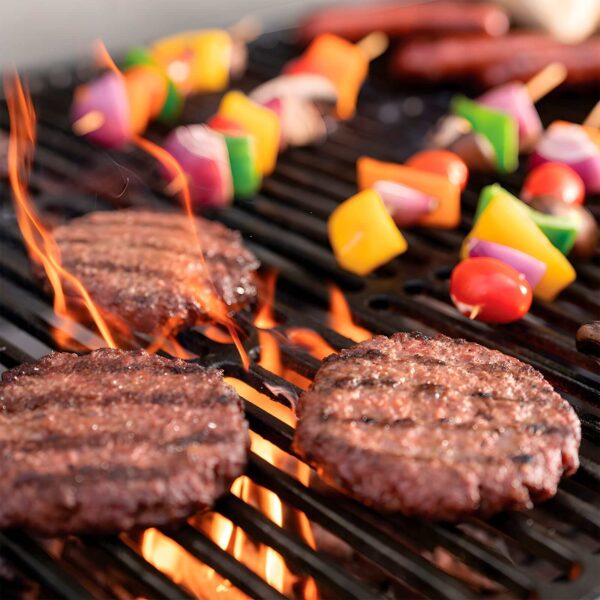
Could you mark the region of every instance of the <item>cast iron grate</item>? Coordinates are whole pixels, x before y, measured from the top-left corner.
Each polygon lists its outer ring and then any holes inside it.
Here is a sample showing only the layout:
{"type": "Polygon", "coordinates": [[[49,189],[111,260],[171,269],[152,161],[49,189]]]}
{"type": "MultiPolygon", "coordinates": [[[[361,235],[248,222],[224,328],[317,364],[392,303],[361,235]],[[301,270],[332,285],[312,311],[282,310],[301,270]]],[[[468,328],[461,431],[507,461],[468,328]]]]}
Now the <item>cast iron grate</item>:
{"type": "MultiPolygon", "coordinates": [[[[348,598],[403,597],[467,598],[478,594],[463,581],[444,572],[429,558],[442,547],[473,571],[486,577],[517,597],[591,598],[599,594],[600,482],[600,377],[598,362],[575,351],[574,334],[579,324],[600,315],[600,253],[587,263],[577,265],[579,280],[554,303],[538,303],[522,323],[496,328],[460,317],[449,302],[446,281],[468,227],[479,190],[489,179],[474,176],[464,196],[465,214],[460,228],[454,232],[408,231],[409,252],[365,280],[339,270],[327,245],[326,218],[336,204],[354,192],[354,162],[362,153],[400,162],[420,148],[425,133],[446,108],[452,90],[399,90],[377,74],[364,90],[356,119],[336,126],[324,145],[287,151],[257,197],[215,216],[240,231],[266,267],[280,271],[276,306],[281,327],[308,326],[316,330],[336,349],[351,343],[324,325],[328,299],[327,281],[335,282],[346,294],[357,322],[378,334],[410,329],[463,337],[512,354],[538,368],[575,407],[584,425],[580,472],[562,484],[555,499],[527,513],[502,515],[486,523],[474,519],[457,526],[439,525],[405,518],[380,516],[325,486],[309,487],[252,454],[247,474],[254,482],[276,493],[285,505],[303,511],[308,518],[341,538],[385,577],[386,584],[368,582],[323,552],[318,552],[230,493],[214,507],[254,540],[276,549],[295,572],[312,576],[327,596],[348,598]]],[[[30,76],[38,117],[38,146],[30,189],[40,211],[52,222],[94,210],[136,205],[167,207],[152,160],[137,151],[103,152],[72,136],[67,115],[73,85],[90,73],[71,68],[30,76]]],[[[47,545],[21,531],[0,532],[0,554],[39,587],[39,594],[71,598],[114,597],[116,587],[130,596],[181,598],[190,595],[149,564],[122,537],[67,539],[59,558],[49,553],[47,545]]],[[[0,371],[49,352],[53,347],[51,329],[58,324],[49,302],[31,279],[28,260],[18,232],[5,180],[0,186],[0,371]]],[[[250,596],[258,598],[282,597],[276,590],[191,525],[164,533],[250,596]]],[[[207,364],[215,365],[283,404],[298,391],[290,383],[256,365],[246,373],[232,350],[190,330],[178,340],[207,364]]],[[[253,43],[249,72],[239,87],[246,90],[275,75],[285,60],[297,52],[286,34],[270,34],[253,43]]],[[[245,403],[252,430],[289,453],[292,428],[253,404],[245,403]]],[[[581,120],[597,98],[566,93],[549,98],[540,106],[544,123],[558,117],[581,120]]],[[[284,366],[310,378],[319,362],[295,346],[283,345],[284,366]]],[[[200,122],[215,110],[218,96],[190,99],[181,121],[200,122]]],[[[92,346],[97,341],[84,326],[76,328],[81,342],[92,346]]],[[[255,333],[250,326],[247,348],[256,359],[259,351],[255,333]]],[[[521,171],[501,181],[511,190],[519,190],[521,171]]],[[[148,136],[159,142],[167,130],[155,125],[148,136]]],[[[8,119],[4,106],[0,114],[0,129],[7,131],[8,119]]],[[[600,219],[600,202],[594,198],[589,205],[600,219]]]]}

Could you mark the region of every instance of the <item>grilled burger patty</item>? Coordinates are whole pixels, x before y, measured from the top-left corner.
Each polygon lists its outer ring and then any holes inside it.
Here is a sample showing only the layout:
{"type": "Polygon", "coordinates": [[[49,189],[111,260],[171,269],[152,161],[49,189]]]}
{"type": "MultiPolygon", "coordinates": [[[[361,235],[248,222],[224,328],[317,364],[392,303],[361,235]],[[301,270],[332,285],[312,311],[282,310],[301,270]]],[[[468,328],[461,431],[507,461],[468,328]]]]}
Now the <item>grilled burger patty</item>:
{"type": "Polygon", "coordinates": [[[45,535],[125,530],[137,526],[156,526],[187,517],[202,507],[211,505],[244,470],[249,441],[247,424],[239,397],[223,380],[221,372],[177,359],[168,359],[141,351],[130,352],[102,349],[83,356],[69,353],[53,353],[36,362],[23,365],[3,373],[0,388],[0,527],[24,527],[45,535]]]}
{"type": "Polygon", "coordinates": [[[439,335],[431,339],[419,334],[398,333],[390,338],[379,336],[325,359],[309,391],[301,399],[294,448],[329,481],[345,489],[360,500],[379,509],[441,520],[454,520],[468,514],[488,515],[504,509],[525,509],[555,494],[561,476],[577,470],[581,426],[573,410],[536,370],[514,358],[472,343],[439,335]]]}
{"type": "MultiPolygon", "coordinates": [[[[206,262],[206,269],[198,256],[196,243],[186,216],[181,214],[126,210],[90,213],[55,229],[53,233],[60,250],[62,265],[84,284],[94,301],[105,311],[122,319],[137,331],[157,334],[167,322],[172,329],[179,329],[205,321],[206,311],[202,298],[215,289],[229,308],[236,310],[252,302],[256,297],[255,272],[260,263],[243,245],[240,234],[218,223],[198,218],[197,226],[206,262]]],[[[45,275],[38,270],[38,275],[46,282],[45,275]]],[[[67,292],[74,293],[67,285],[67,292]]]]}

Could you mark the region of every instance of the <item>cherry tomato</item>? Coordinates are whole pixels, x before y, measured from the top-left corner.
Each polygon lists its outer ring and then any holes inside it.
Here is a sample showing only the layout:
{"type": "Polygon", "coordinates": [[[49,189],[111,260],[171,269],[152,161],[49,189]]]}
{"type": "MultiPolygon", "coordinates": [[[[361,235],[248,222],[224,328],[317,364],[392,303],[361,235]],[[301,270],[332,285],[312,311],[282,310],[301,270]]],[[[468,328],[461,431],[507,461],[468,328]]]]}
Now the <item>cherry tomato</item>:
{"type": "Polygon", "coordinates": [[[579,205],[583,204],[585,195],[585,185],[579,174],[566,164],[557,162],[547,162],[533,169],[526,177],[521,193],[521,198],[526,202],[530,202],[534,197],[547,196],[557,198],[566,204],[579,205]]]}
{"type": "Polygon", "coordinates": [[[417,153],[407,160],[406,165],[422,170],[443,175],[447,177],[450,182],[460,187],[461,191],[465,189],[468,179],[468,168],[463,159],[453,152],[446,150],[426,150],[417,153]]]}
{"type": "Polygon", "coordinates": [[[465,316],[489,323],[508,323],[520,319],[529,311],[532,301],[532,291],[524,276],[512,267],[494,258],[481,257],[467,259],[459,263],[454,269],[451,276],[450,289],[451,298],[456,306],[465,316]]]}

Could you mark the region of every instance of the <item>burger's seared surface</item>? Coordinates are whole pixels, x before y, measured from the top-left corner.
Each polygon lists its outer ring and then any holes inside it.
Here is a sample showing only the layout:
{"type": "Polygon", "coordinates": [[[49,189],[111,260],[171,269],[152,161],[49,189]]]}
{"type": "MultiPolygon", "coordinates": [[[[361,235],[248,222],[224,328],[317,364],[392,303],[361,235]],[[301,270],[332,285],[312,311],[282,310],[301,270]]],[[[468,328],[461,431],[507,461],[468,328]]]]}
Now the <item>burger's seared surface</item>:
{"type": "Polygon", "coordinates": [[[60,250],[62,265],[82,282],[95,302],[105,311],[122,319],[139,332],[158,333],[167,321],[177,329],[196,324],[206,319],[206,307],[202,300],[216,291],[228,308],[236,310],[252,302],[256,295],[255,271],[260,264],[251,252],[244,247],[239,233],[231,230],[219,223],[197,218],[197,227],[206,262],[206,269],[197,255],[197,244],[186,216],[181,214],[126,210],[87,214],[55,229],[53,234],[60,250]]]}
{"type": "Polygon", "coordinates": [[[211,505],[244,470],[249,440],[247,424],[238,394],[223,381],[221,372],[177,359],[168,359],[141,351],[131,352],[103,349],[83,356],[67,353],[53,353],[34,363],[26,364],[3,373],[0,387],[0,527],[23,527],[48,535],[76,532],[99,532],[125,530],[135,526],[159,525],[187,517],[202,507],[211,505]]]}
{"type": "Polygon", "coordinates": [[[390,338],[379,336],[327,358],[320,369],[310,390],[300,399],[295,449],[317,468],[325,478],[378,509],[450,521],[472,513],[485,516],[504,509],[524,509],[555,494],[561,476],[577,470],[581,425],[570,405],[558,395],[540,373],[516,359],[472,343],[440,336],[431,339],[421,335],[400,333],[390,338]]]}

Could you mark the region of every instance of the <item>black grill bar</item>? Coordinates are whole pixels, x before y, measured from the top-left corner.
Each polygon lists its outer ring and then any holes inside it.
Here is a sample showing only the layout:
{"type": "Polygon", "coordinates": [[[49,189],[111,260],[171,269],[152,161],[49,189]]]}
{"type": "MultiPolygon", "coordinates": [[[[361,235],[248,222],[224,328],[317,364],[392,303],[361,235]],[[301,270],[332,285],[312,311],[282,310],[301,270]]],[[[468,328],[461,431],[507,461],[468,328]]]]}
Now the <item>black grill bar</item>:
{"type": "Polygon", "coordinates": [[[390,575],[399,577],[408,584],[435,596],[459,599],[473,597],[472,592],[465,586],[436,569],[431,563],[409,551],[403,552],[394,541],[382,532],[374,531],[368,522],[359,520],[356,515],[348,514],[337,504],[324,501],[314,492],[295,479],[283,473],[259,457],[252,456],[249,463],[248,474],[251,479],[274,492],[283,500],[305,513],[309,519],[325,527],[350,544],[365,557],[386,570],[390,575]]]}
{"type": "MultiPolygon", "coordinates": [[[[508,516],[503,515],[493,520],[495,529],[500,530],[518,541],[533,554],[544,557],[559,566],[568,573],[574,572],[579,567],[578,562],[577,551],[564,540],[555,539],[543,525],[531,521],[531,517],[518,514],[508,516]]],[[[485,528],[486,524],[478,522],[478,527],[485,528]]]]}
{"type": "Polygon", "coordinates": [[[41,547],[39,543],[23,532],[10,531],[12,532],[0,532],[0,547],[5,548],[18,564],[23,566],[26,571],[32,575],[47,588],[55,593],[58,597],[70,600],[81,600],[94,598],[72,575],[65,570],[41,547]]]}
{"type": "MultiPolygon", "coordinates": [[[[462,239],[473,222],[467,213],[457,231],[406,231],[410,249],[406,254],[366,280],[338,269],[326,239],[325,220],[338,203],[355,192],[355,158],[364,153],[401,162],[418,149],[432,122],[447,109],[450,91],[420,91],[424,114],[389,123],[380,117],[382,109],[402,112],[402,104],[411,92],[391,92],[376,83],[365,87],[357,117],[351,122],[338,124],[323,146],[290,150],[281,156],[277,168],[254,201],[239,202],[216,218],[240,230],[265,266],[280,271],[276,314],[282,325],[272,334],[279,335],[288,327],[310,326],[337,350],[351,342],[323,325],[328,295],[324,280],[332,280],[342,287],[358,323],[377,333],[411,330],[465,337],[523,359],[541,370],[575,408],[583,422],[582,466],[572,480],[563,482],[556,498],[526,514],[503,514],[485,523],[474,518],[463,526],[440,525],[401,517],[383,517],[323,485],[307,487],[254,454],[247,473],[254,482],[274,492],[285,502],[349,543],[353,549],[416,595],[455,598],[475,596],[473,590],[424,556],[439,546],[517,596],[592,598],[599,592],[600,556],[590,549],[600,535],[600,512],[597,508],[600,488],[600,378],[595,361],[576,352],[572,338],[578,324],[599,314],[600,256],[577,268],[580,280],[553,303],[538,303],[524,321],[497,329],[459,316],[448,300],[448,278],[462,239]],[[510,551],[504,551],[491,540],[502,540],[510,551]],[[563,526],[553,531],[557,519],[563,526]]],[[[139,151],[101,152],[71,134],[66,110],[72,90],[48,90],[39,103],[38,151],[30,189],[40,211],[54,218],[72,217],[93,210],[128,206],[171,207],[155,174],[154,163],[139,151]]],[[[34,280],[10,210],[3,211],[1,202],[10,192],[0,179],[0,370],[42,355],[55,346],[49,328],[62,326],[34,280]]],[[[307,573],[340,597],[360,596],[351,575],[231,494],[216,507],[253,538],[274,548],[300,572],[307,573]]],[[[245,373],[233,349],[210,342],[193,329],[179,336],[180,343],[200,356],[199,363],[216,366],[284,405],[294,404],[299,389],[255,364],[245,373]]],[[[185,592],[144,560],[133,548],[114,538],[85,538],[77,553],[104,553],[131,587],[161,597],[183,597],[185,592]]],[[[283,597],[258,576],[188,524],[181,530],[162,532],[251,596],[262,598],[283,597]]],[[[93,585],[93,577],[71,572],[67,559],[55,561],[34,538],[14,539],[35,577],[46,585],[46,578],[83,585],[94,597],[106,595],[93,585]]],[[[279,36],[258,39],[252,48],[250,73],[240,86],[245,89],[274,74],[295,49],[279,36]]],[[[251,429],[289,454],[294,430],[263,409],[244,402],[251,429]]],[[[290,343],[281,344],[284,366],[311,379],[320,363],[290,343]]],[[[189,99],[182,121],[196,122],[213,112],[218,98],[189,99]]],[[[475,175],[462,200],[471,213],[480,187],[493,181],[488,177],[475,175]]],[[[250,334],[246,344],[254,360],[259,356],[255,334],[246,314],[239,321],[250,334]]],[[[102,343],[86,326],[78,325],[76,338],[89,348],[102,343]]],[[[563,106],[544,102],[546,123],[552,116],[564,118],[563,106]]],[[[522,171],[500,181],[515,192],[522,182],[522,171]]],[[[158,125],[149,133],[152,140],[160,142],[166,130],[158,125]]],[[[7,129],[7,114],[0,109],[0,128],[7,129]]],[[[47,585],[59,595],[77,598],[67,584],[67,594],[47,585]]],[[[600,206],[594,198],[587,205],[600,216],[600,206]]],[[[584,106],[577,98],[571,96],[567,106],[584,106]]],[[[0,534],[2,543],[11,532],[0,534]]]]}
{"type": "MultiPolygon", "coordinates": [[[[287,450],[288,450],[292,435],[292,430],[264,411],[252,405],[248,404],[251,420],[255,428],[266,438],[287,450]]],[[[255,386],[262,376],[270,374],[259,367],[254,367],[250,373],[254,379],[249,382],[255,386]]],[[[489,566],[490,558],[486,556],[483,563],[476,560],[472,560],[468,556],[466,562],[474,566],[485,564],[489,566]]],[[[232,374],[239,375],[239,366],[230,367],[232,374]]],[[[311,364],[307,369],[307,374],[314,370],[315,364],[311,364]]],[[[514,588],[514,578],[513,578],[509,587],[514,588]]],[[[270,388],[266,387],[264,391],[268,392],[270,388]]],[[[270,375],[271,382],[274,376],[270,375]]]]}
{"type": "Polygon", "coordinates": [[[195,597],[181,587],[176,585],[167,577],[157,569],[144,560],[141,556],[121,540],[115,538],[95,540],[90,538],[89,543],[94,544],[105,551],[111,558],[119,563],[121,567],[145,586],[153,598],[165,598],[190,599],[195,597]]]}
{"type": "Polygon", "coordinates": [[[377,593],[364,585],[358,580],[348,575],[332,560],[320,555],[295,537],[276,525],[260,512],[234,496],[230,494],[217,502],[216,510],[240,527],[254,539],[271,547],[281,554],[289,564],[293,565],[297,570],[324,583],[328,589],[332,590],[344,598],[360,600],[374,600],[379,597],[377,593]]]}
{"type": "Polygon", "coordinates": [[[241,590],[253,598],[258,598],[268,600],[284,600],[286,597],[266,583],[251,570],[221,548],[203,533],[188,525],[184,525],[181,529],[171,533],[163,532],[180,545],[191,554],[214,569],[229,580],[241,590]]]}

